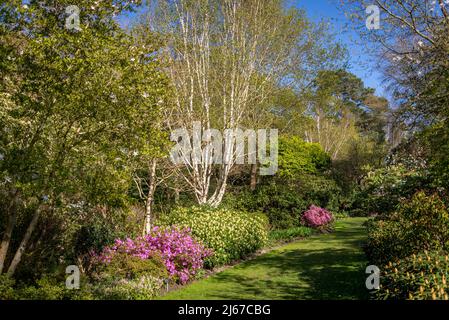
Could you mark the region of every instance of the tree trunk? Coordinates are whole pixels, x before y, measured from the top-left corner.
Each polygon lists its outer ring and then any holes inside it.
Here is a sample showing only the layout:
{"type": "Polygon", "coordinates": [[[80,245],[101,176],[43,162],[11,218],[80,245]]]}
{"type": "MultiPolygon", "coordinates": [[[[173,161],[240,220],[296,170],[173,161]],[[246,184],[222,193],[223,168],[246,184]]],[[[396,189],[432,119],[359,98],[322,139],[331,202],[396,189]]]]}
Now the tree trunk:
{"type": "Polygon", "coordinates": [[[16,224],[17,218],[17,200],[19,196],[18,191],[14,191],[11,201],[6,213],[9,213],[9,217],[5,232],[3,235],[2,243],[0,245],[0,274],[2,274],[6,262],[6,258],[8,254],[9,245],[11,242],[12,233],[16,224]]]}
{"type": "Polygon", "coordinates": [[[148,234],[151,232],[152,222],[152,210],[153,206],[154,194],[156,187],[156,177],[157,159],[153,159],[149,167],[149,173],[148,190],[145,208],[145,217],[144,230],[144,234],[148,234]]]}
{"type": "Polygon", "coordinates": [[[17,267],[20,262],[24,252],[27,246],[32,234],[35,229],[36,228],[41,211],[41,208],[38,208],[33,217],[20,244],[10,265],[8,269],[7,274],[9,277],[13,276],[14,272],[15,272],[17,267]]]}
{"type": "Polygon", "coordinates": [[[180,190],[177,188],[175,188],[174,191],[174,200],[177,205],[179,203],[180,195],[180,190]]]}
{"type": "Polygon", "coordinates": [[[251,171],[250,186],[250,190],[253,191],[256,189],[257,183],[257,165],[256,163],[251,165],[251,171]]]}
{"type": "Polygon", "coordinates": [[[227,181],[229,173],[229,167],[225,166],[223,170],[222,177],[218,184],[216,189],[214,193],[207,203],[208,204],[215,208],[219,206],[222,201],[224,195],[226,191],[227,185],[227,181]]]}
{"type": "Polygon", "coordinates": [[[7,254],[9,247],[12,235],[13,230],[15,226],[17,218],[17,211],[16,207],[17,195],[15,195],[11,203],[9,210],[8,210],[10,213],[7,226],[0,246],[0,274],[2,274],[5,265],[7,254]]]}

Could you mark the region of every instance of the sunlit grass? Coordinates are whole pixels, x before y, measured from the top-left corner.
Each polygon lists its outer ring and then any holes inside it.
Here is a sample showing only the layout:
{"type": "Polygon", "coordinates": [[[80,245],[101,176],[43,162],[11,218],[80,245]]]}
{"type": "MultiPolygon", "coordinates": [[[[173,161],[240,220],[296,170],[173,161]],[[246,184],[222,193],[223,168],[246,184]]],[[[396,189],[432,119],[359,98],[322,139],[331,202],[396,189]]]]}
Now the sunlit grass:
{"type": "Polygon", "coordinates": [[[167,294],[161,299],[366,299],[368,294],[365,285],[365,273],[366,261],[361,246],[365,238],[365,230],[362,225],[365,219],[361,218],[349,218],[336,222],[335,233],[316,235],[304,240],[289,244],[246,262],[167,294]]]}

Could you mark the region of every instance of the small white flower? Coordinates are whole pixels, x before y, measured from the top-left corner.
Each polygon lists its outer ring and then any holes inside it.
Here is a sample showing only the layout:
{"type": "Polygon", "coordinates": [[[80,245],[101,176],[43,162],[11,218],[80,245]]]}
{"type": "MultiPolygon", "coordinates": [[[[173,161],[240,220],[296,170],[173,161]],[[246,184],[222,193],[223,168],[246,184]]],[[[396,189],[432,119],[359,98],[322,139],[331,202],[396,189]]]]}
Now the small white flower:
{"type": "Polygon", "coordinates": [[[0,153],[0,161],[3,160],[4,160],[4,154],[0,153]]]}

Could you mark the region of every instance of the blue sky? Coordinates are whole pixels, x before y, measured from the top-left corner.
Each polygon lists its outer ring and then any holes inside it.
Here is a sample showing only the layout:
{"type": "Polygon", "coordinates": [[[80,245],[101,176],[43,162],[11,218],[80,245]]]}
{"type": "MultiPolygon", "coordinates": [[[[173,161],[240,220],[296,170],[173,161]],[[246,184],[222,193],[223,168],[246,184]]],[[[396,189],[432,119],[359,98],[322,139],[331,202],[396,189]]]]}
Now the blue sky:
{"type": "MultiPolygon", "coordinates": [[[[375,70],[375,58],[366,53],[365,48],[361,45],[358,37],[356,33],[346,26],[349,22],[338,7],[338,0],[286,0],[288,6],[294,6],[305,10],[309,18],[313,21],[318,22],[324,19],[330,22],[331,28],[335,33],[336,39],[347,46],[349,51],[350,63],[350,71],[362,79],[367,87],[375,88],[378,95],[385,95],[385,90],[382,85],[382,78],[380,73],[375,70]]],[[[134,18],[133,15],[126,15],[119,18],[122,25],[126,25],[134,18]]]]}
{"type": "Polygon", "coordinates": [[[385,95],[385,90],[382,84],[382,75],[375,70],[375,57],[367,54],[364,46],[360,45],[360,40],[356,32],[347,27],[349,22],[342,11],[338,7],[337,0],[287,0],[288,5],[304,9],[311,20],[318,22],[323,19],[327,20],[331,23],[331,27],[335,33],[337,39],[341,42],[346,45],[349,51],[350,63],[350,71],[358,76],[364,81],[366,86],[376,89],[377,95],[385,95]]]}

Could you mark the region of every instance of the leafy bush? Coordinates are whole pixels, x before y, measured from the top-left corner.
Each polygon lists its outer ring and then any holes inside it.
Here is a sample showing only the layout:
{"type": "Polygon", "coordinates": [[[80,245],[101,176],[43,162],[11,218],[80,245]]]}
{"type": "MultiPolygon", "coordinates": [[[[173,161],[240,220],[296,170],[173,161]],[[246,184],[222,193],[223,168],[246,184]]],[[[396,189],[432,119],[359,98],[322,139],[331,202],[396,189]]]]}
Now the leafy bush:
{"type": "Polygon", "coordinates": [[[339,220],[344,219],[351,217],[349,213],[347,212],[335,212],[334,214],[333,212],[333,217],[335,220],[339,220]]]}
{"type": "Polygon", "coordinates": [[[326,226],[330,223],[332,222],[333,218],[331,213],[327,210],[323,208],[312,205],[308,210],[304,212],[301,218],[301,223],[305,225],[306,226],[314,228],[322,228],[326,226]]]}
{"type": "Polygon", "coordinates": [[[332,211],[339,211],[343,201],[346,200],[341,189],[334,180],[322,175],[303,175],[297,182],[297,194],[301,197],[308,207],[313,204],[327,208],[332,211]]]}
{"type": "Polygon", "coordinates": [[[16,294],[14,288],[15,283],[14,279],[11,278],[5,275],[0,275],[0,300],[12,300],[16,299],[16,294]]]}
{"type": "Polygon", "coordinates": [[[92,251],[98,252],[104,247],[113,243],[115,239],[119,236],[113,229],[111,226],[106,225],[105,221],[100,221],[98,218],[97,220],[87,225],[82,226],[76,235],[75,240],[75,244],[74,248],[76,256],[80,256],[88,253],[92,251]]]}
{"type": "Polygon", "coordinates": [[[37,286],[28,286],[21,289],[19,295],[20,299],[39,300],[60,300],[64,299],[64,295],[67,289],[64,287],[65,283],[57,283],[55,279],[47,277],[43,277],[37,281],[37,286]]]}
{"type": "MultiPolygon", "coordinates": [[[[143,237],[140,237],[135,240],[130,239],[122,240],[118,238],[113,246],[105,248],[98,258],[101,261],[107,264],[113,262],[114,258],[117,254],[121,255],[125,254],[133,256],[143,260],[153,259],[157,256],[160,255],[169,274],[172,279],[184,283],[188,281],[190,277],[195,275],[197,271],[203,267],[203,259],[211,255],[211,252],[191,237],[190,229],[174,227],[164,228],[154,227],[151,233],[143,237]]],[[[132,259],[132,266],[136,265],[135,259],[132,259]]],[[[129,269],[129,262],[125,266],[129,269]]]]}
{"type": "Polygon", "coordinates": [[[213,255],[205,260],[205,266],[211,267],[228,263],[236,259],[240,259],[246,255],[252,253],[261,248],[267,243],[268,236],[267,232],[268,228],[268,222],[266,216],[262,214],[250,213],[225,209],[215,209],[203,207],[193,207],[189,208],[177,208],[168,215],[163,218],[158,222],[163,225],[177,225],[191,228],[192,234],[209,248],[213,249],[213,255]]]}
{"type": "Polygon", "coordinates": [[[105,279],[117,280],[126,279],[137,279],[145,275],[151,275],[152,277],[164,279],[168,278],[168,273],[161,255],[157,252],[151,252],[151,254],[142,259],[142,257],[133,255],[135,253],[127,253],[117,249],[115,253],[106,257],[102,256],[102,261],[107,261],[107,263],[101,263],[97,272],[99,274],[98,278],[105,279]]]}
{"type": "Polygon", "coordinates": [[[292,179],[307,173],[316,173],[325,169],[329,168],[331,161],[329,155],[325,153],[321,146],[315,143],[308,143],[296,136],[287,137],[286,135],[279,138],[279,169],[278,173],[280,177],[292,179]]]}
{"type": "Polygon", "coordinates": [[[445,205],[436,194],[428,196],[423,192],[418,192],[411,200],[402,202],[397,211],[385,220],[377,220],[373,221],[368,224],[368,235],[367,252],[371,260],[377,263],[385,263],[399,259],[424,250],[432,250],[445,249],[449,248],[449,214],[445,205]]]}
{"type": "Polygon", "coordinates": [[[153,298],[158,295],[164,283],[164,280],[150,275],[140,275],[142,276],[132,279],[126,279],[103,281],[95,288],[96,296],[101,299],[112,300],[148,300],[153,298]]]}
{"type": "Polygon", "coordinates": [[[95,298],[91,291],[91,287],[85,282],[83,278],[79,289],[66,289],[65,278],[60,278],[58,274],[53,274],[49,275],[45,275],[39,279],[32,285],[23,283],[17,284],[15,281],[4,276],[0,276],[0,300],[91,300],[95,298]]]}
{"type": "Polygon", "coordinates": [[[276,230],[272,231],[269,233],[269,237],[270,241],[291,240],[302,237],[307,237],[313,234],[313,229],[307,227],[301,226],[303,227],[298,227],[282,230],[276,230]]]}
{"type": "Polygon", "coordinates": [[[416,191],[421,189],[429,184],[422,170],[407,168],[405,165],[397,164],[367,172],[361,183],[361,189],[356,195],[352,210],[355,214],[367,216],[375,214],[380,214],[387,215],[394,211],[403,199],[413,196],[416,191]]]}
{"type": "Polygon", "coordinates": [[[449,275],[449,258],[446,252],[437,251],[425,252],[407,257],[394,262],[390,262],[381,272],[381,283],[379,292],[377,294],[377,299],[418,299],[449,300],[449,287],[447,283],[449,275]]]}
{"type": "Polygon", "coordinates": [[[301,212],[307,208],[307,204],[298,194],[294,187],[284,184],[271,183],[266,185],[260,185],[254,192],[245,190],[237,194],[228,194],[223,205],[240,211],[262,212],[269,218],[270,229],[287,229],[300,226],[299,219],[301,212]]]}
{"type": "Polygon", "coordinates": [[[238,210],[265,213],[269,219],[271,229],[282,230],[301,226],[300,221],[301,214],[313,204],[328,208],[333,211],[338,211],[342,197],[341,191],[334,181],[323,176],[309,175],[304,175],[294,181],[272,181],[271,183],[259,185],[255,191],[244,190],[234,194],[227,194],[224,201],[223,206],[238,210]]]}

